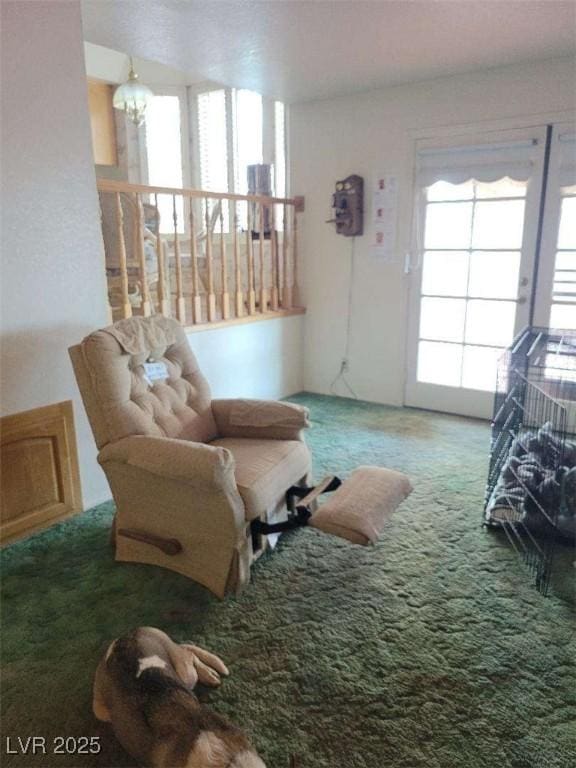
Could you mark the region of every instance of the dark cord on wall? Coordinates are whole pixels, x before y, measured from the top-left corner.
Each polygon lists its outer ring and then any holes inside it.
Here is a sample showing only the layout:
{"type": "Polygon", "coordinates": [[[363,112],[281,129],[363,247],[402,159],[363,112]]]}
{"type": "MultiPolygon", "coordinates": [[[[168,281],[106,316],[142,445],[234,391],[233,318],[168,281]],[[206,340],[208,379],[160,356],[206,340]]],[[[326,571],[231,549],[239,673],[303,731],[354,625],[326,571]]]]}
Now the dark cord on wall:
{"type": "Polygon", "coordinates": [[[346,375],[349,370],[349,358],[351,330],[354,275],[355,253],[355,242],[356,238],[352,236],[350,259],[350,270],[348,294],[345,343],[344,352],[339,371],[329,387],[332,394],[337,394],[334,389],[340,380],[348,392],[355,400],[359,398],[347,379],[346,375]]]}

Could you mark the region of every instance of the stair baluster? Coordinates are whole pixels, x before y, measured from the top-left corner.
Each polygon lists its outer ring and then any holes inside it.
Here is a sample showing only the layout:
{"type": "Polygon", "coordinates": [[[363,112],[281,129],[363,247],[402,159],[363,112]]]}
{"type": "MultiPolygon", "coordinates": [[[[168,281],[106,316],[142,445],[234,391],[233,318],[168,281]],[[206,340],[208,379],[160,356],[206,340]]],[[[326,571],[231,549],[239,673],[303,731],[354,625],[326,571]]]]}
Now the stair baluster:
{"type": "MultiPolygon", "coordinates": [[[[178,227],[178,219],[176,201],[176,196],[172,194],[172,199],[174,239],[174,255],[176,283],[176,317],[180,323],[185,324],[186,320],[186,307],[183,292],[182,267],[178,227]]],[[[170,285],[170,274],[168,271],[168,279],[170,285]]]]}
{"type": "Polygon", "coordinates": [[[132,316],[132,307],[129,298],[128,278],[126,248],[124,236],[123,214],[122,207],[121,196],[119,192],[115,193],[116,210],[116,220],[118,244],[118,251],[122,301],[122,318],[128,318],[132,316]]]}

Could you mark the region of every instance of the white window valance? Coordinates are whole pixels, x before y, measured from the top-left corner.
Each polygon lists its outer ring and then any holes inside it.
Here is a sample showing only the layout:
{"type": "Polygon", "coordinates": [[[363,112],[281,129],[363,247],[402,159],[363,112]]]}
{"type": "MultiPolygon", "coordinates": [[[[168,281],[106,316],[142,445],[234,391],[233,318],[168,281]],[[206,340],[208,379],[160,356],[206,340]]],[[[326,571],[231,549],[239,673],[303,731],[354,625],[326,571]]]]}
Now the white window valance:
{"type": "Polygon", "coordinates": [[[565,131],[559,133],[557,137],[557,154],[559,166],[559,182],[561,187],[573,186],[576,185],[576,131],[565,131]]]}
{"type": "Polygon", "coordinates": [[[430,147],[419,149],[417,155],[417,180],[420,187],[427,187],[439,181],[460,184],[472,179],[483,182],[491,182],[506,177],[519,181],[527,181],[533,173],[533,167],[542,151],[537,138],[519,141],[436,148],[430,147]]]}

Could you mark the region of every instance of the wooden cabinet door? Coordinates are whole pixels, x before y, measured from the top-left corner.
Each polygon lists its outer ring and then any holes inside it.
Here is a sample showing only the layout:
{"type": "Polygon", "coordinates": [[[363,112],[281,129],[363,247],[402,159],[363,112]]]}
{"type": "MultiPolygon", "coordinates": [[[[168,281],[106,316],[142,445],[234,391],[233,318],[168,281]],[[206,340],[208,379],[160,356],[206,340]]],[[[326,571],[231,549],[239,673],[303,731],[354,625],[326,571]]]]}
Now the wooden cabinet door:
{"type": "Polygon", "coordinates": [[[0,543],[13,538],[81,510],[82,504],[72,405],[71,400],[60,403],[5,417],[0,420],[0,466],[1,472],[0,495],[1,504],[0,527],[0,543]]]}
{"type": "Polygon", "coordinates": [[[88,80],[88,96],[92,137],[94,160],[95,164],[113,166],[118,164],[115,123],[112,102],[112,86],[105,83],[93,80],[88,80]]]}

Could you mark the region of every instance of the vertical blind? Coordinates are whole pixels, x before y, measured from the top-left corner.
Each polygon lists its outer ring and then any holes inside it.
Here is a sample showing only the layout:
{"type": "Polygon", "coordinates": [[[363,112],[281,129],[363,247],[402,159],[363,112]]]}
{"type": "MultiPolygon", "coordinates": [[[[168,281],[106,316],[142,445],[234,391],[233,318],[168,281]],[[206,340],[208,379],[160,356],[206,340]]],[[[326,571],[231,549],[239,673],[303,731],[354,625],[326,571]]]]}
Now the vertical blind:
{"type": "Polygon", "coordinates": [[[200,173],[200,181],[202,189],[213,191],[229,191],[228,182],[228,163],[226,106],[225,89],[220,89],[199,94],[197,103],[200,173]]]}

